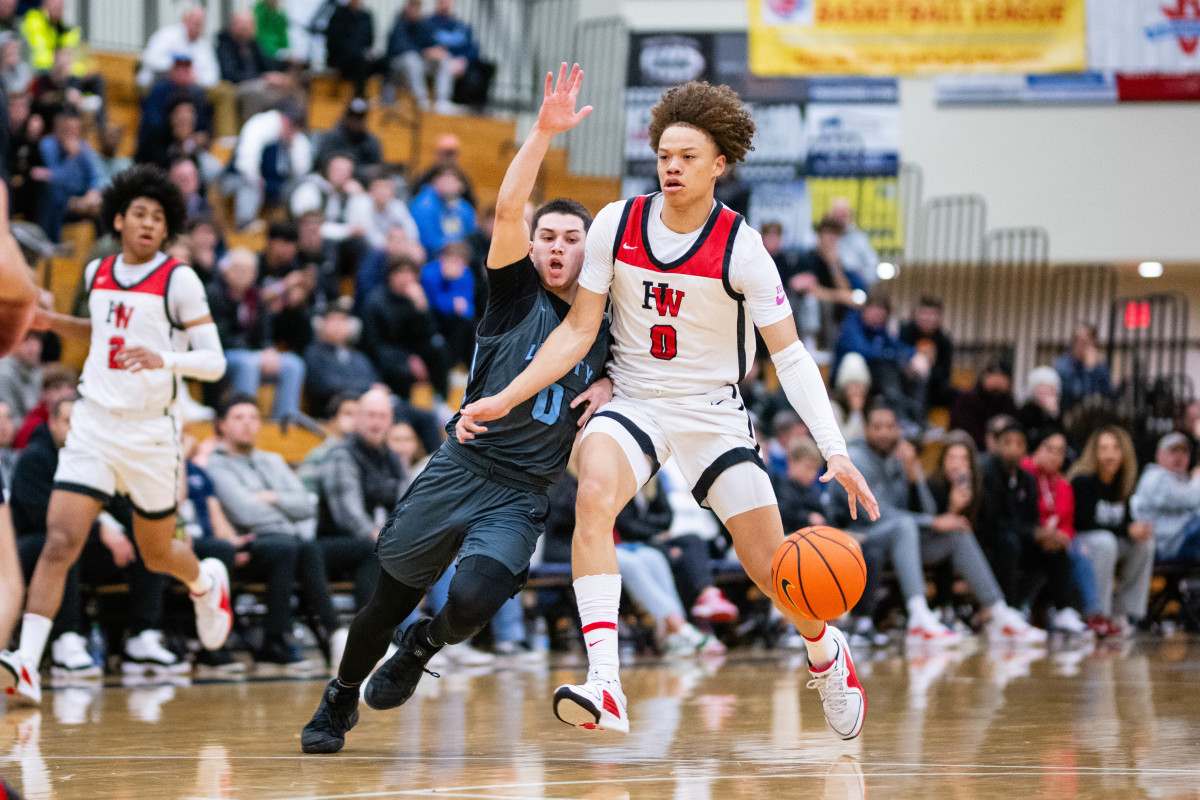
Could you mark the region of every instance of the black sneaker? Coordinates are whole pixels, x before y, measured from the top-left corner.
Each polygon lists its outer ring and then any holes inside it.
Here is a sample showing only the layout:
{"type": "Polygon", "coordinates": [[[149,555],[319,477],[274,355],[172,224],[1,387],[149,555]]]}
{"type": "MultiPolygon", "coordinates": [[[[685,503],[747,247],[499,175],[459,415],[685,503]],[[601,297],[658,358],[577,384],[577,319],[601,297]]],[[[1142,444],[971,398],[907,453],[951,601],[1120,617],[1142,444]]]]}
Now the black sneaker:
{"type": "Polygon", "coordinates": [[[285,639],[274,638],[266,641],[263,646],[254,653],[254,658],[257,663],[284,666],[290,666],[302,664],[305,660],[298,647],[285,639]]]}
{"type": "Polygon", "coordinates": [[[319,706],[312,718],[302,731],[301,744],[304,753],[314,754],[335,753],[341,750],[344,745],[345,735],[357,722],[359,718],[358,704],[359,692],[357,687],[346,688],[339,685],[336,677],[328,683],[319,706]]]}
{"type": "Polygon", "coordinates": [[[403,704],[411,697],[424,671],[438,678],[438,673],[429,672],[424,666],[441,648],[427,645],[427,632],[431,624],[431,619],[424,619],[408,627],[397,644],[399,650],[375,671],[368,681],[364,694],[364,700],[372,709],[383,710],[395,708],[403,704]]]}

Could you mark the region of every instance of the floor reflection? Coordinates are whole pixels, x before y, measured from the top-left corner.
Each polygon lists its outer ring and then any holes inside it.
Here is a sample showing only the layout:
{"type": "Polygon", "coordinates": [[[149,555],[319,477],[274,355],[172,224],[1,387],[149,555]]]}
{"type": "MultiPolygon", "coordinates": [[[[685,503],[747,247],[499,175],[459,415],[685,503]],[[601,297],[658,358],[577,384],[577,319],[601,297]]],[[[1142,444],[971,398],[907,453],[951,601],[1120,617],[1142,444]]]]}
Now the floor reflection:
{"type": "Polygon", "coordinates": [[[54,686],[39,709],[9,709],[0,720],[0,775],[31,800],[86,798],[309,798],[390,797],[557,798],[710,800],[802,796],[855,800],[866,797],[971,800],[1005,797],[1200,800],[1200,639],[1051,642],[1047,647],[1007,649],[971,643],[953,650],[859,653],[860,673],[868,692],[868,721],[861,739],[841,743],[826,730],[818,697],[804,687],[808,677],[803,657],[749,651],[710,661],[636,662],[623,672],[633,730],[629,736],[578,732],[555,721],[548,705],[554,687],[581,674],[577,663],[557,661],[518,669],[453,673],[423,680],[409,703],[391,714],[364,710],[341,755],[321,758],[300,756],[297,734],[320,696],[322,679],[195,681],[182,678],[54,686]]]}

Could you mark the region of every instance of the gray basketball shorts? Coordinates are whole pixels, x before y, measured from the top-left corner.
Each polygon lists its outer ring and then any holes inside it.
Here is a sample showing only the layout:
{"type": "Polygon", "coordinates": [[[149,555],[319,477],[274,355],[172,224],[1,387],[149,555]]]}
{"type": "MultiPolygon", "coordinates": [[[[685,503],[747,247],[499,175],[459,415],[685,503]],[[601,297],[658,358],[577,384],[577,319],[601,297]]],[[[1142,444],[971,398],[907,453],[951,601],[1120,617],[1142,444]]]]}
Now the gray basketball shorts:
{"type": "Polygon", "coordinates": [[[455,559],[482,554],[500,562],[516,577],[526,571],[548,514],[549,500],[545,493],[503,484],[461,465],[439,449],[399,502],[378,538],[377,551],[381,565],[394,579],[407,586],[427,589],[435,583],[455,559]]]}

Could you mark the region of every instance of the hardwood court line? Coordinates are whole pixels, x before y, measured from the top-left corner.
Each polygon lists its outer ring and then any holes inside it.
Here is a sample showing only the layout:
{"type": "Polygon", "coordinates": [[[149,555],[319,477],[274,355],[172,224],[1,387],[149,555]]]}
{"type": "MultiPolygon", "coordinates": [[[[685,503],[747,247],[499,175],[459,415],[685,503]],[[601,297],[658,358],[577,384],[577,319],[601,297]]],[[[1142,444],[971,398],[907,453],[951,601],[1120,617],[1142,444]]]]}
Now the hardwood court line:
{"type": "MultiPolygon", "coordinates": [[[[894,767],[975,770],[967,773],[938,773],[947,775],[980,774],[1017,775],[1038,773],[1123,775],[1127,774],[1164,775],[1200,775],[1200,768],[1158,768],[1074,766],[1069,770],[1041,765],[1001,764],[978,764],[868,761],[855,759],[861,767],[894,767]],[[978,772],[981,770],[1014,770],[1010,772],[978,772]]],[[[106,760],[247,760],[302,760],[316,762],[323,759],[309,755],[229,755],[225,756],[173,755],[131,755],[42,755],[43,761],[106,760]]],[[[514,762],[513,757],[394,755],[338,755],[332,761],[359,760],[386,761],[421,761],[452,760],[460,762],[483,761],[514,762]]],[[[607,761],[599,756],[576,758],[552,757],[531,759],[543,763],[560,762],[577,763],[605,763],[623,766],[637,766],[664,763],[662,759],[607,761]]],[[[669,758],[671,765],[680,766],[694,763],[717,764],[756,764],[769,762],[750,759],[715,759],[697,758],[669,758]]],[[[796,761],[797,768],[810,767],[828,768],[830,761],[817,759],[808,762],[796,761]]],[[[504,784],[511,787],[555,785],[551,783],[504,784]]],[[[786,777],[797,773],[782,775],[753,775],[727,777],[786,777]]],[[[490,785],[461,787],[468,790],[496,788],[490,785]]],[[[20,757],[0,756],[0,760],[19,760],[20,757]]],[[[909,774],[880,772],[879,776],[909,774]]],[[[306,797],[299,800],[321,800],[317,798],[306,797]]],[[[332,797],[355,796],[359,795],[337,795],[332,797]]],[[[576,781],[564,781],[560,783],[576,783],[576,781]]]]}
{"type": "MultiPolygon", "coordinates": [[[[654,783],[659,782],[684,783],[755,779],[788,779],[800,777],[826,777],[827,771],[809,773],[749,774],[738,775],[718,774],[698,776],[675,776],[618,778],[517,783],[454,787],[435,787],[314,796],[309,795],[275,798],[269,800],[350,800],[361,798],[397,796],[420,797],[471,797],[484,799],[525,800],[517,796],[506,794],[467,794],[479,791],[499,791],[511,789],[562,786],[587,786],[654,783]]],[[[1037,772],[1026,770],[1011,772],[980,771],[938,772],[938,776],[978,777],[1055,775],[1060,776],[1098,774],[1091,770],[1045,768],[1037,772]]],[[[864,778],[929,777],[928,771],[864,773],[864,778]]],[[[1137,769],[1113,770],[1103,773],[1114,775],[1139,774],[1137,769]]],[[[1172,774],[1194,774],[1200,770],[1166,770],[1172,774]]],[[[219,800],[215,798],[191,797],[184,800],[219,800]]],[[[539,797],[534,800],[570,800],[567,798],[551,798],[539,797]]]]}

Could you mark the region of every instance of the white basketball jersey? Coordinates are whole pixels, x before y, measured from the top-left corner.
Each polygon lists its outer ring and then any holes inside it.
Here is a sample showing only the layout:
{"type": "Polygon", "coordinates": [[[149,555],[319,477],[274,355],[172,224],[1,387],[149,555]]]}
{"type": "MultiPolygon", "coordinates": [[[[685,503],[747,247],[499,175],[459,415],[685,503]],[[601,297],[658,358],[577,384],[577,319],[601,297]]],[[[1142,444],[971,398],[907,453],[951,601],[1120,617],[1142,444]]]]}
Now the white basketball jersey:
{"type": "Polygon", "coordinates": [[[162,262],[140,281],[130,286],[121,286],[114,273],[117,257],[112,256],[101,261],[91,282],[88,304],[92,325],[91,343],[80,381],[80,394],[88,400],[109,409],[138,411],[168,409],[175,400],[177,383],[173,371],[165,369],[130,371],[119,366],[115,356],[124,347],[143,347],[157,352],[178,350],[183,327],[169,316],[167,292],[172,272],[183,265],[176,259],[159,255],[162,262]]]}
{"type": "Polygon", "coordinates": [[[611,374],[618,394],[641,398],[699,395],[728,384],[737,384],[745,375],[754,353],[755,340],[744,297],[731,286],[729,274],[734,242],[744,217],[717,202],[705,225],[688,251],[671,263],[661,262],[651,250],[647,233],[653,195],[634,197],[626,202],[613,244],[613,278],[609,289],[613,308],[611,374]]]}

